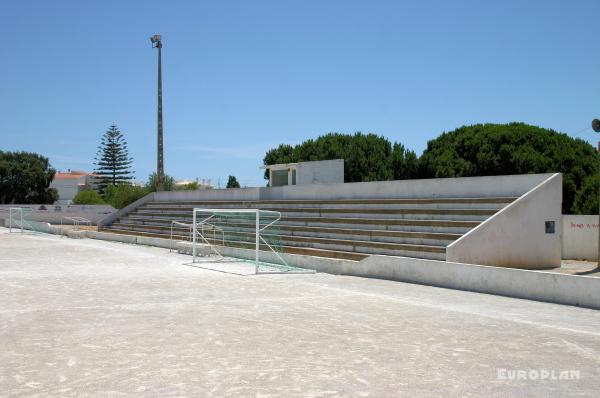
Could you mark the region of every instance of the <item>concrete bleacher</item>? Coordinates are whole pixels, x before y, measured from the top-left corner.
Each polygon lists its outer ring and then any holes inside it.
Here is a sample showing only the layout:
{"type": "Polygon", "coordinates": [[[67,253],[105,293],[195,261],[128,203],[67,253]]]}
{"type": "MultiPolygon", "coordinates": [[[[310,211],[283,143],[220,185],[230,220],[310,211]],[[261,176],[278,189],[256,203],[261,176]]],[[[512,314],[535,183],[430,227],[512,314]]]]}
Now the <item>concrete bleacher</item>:
{"type": "MultiPolygon", "coordinates": [[[[170,239],[172,221],[192,223],[192,208],[247,208],[280,211],[282,215],[280,231],[284,253],[335,258],[358,261],[373,254],[445,260],[447,246],[514,201],[519,196],[483,196],[479,197],[443,197],[319,199],[255,200],[150,200],[121,215],[110,223],[101,227],[100,231],[170,239]]],[[[254,239],[251,226],[248,226],[248,233],[240,232],[235,244],[246,242],[250,247],[254,239]]],[[[173,226],[174,239],[189,240],[189,228],[173,226]]]]}

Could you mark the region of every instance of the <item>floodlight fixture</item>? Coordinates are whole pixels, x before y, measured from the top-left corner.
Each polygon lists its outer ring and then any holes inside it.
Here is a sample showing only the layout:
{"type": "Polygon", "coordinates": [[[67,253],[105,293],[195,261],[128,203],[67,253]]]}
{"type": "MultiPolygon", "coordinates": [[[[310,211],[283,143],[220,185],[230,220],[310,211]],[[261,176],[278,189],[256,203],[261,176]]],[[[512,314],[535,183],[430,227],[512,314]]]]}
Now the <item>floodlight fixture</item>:
{"type": "Polygon", "coordinates": [[[150,37],[150,38],[152,45],[153,48],[161,48],[162,46],[161,37],[162,36],[157,34],[150,37]]]}

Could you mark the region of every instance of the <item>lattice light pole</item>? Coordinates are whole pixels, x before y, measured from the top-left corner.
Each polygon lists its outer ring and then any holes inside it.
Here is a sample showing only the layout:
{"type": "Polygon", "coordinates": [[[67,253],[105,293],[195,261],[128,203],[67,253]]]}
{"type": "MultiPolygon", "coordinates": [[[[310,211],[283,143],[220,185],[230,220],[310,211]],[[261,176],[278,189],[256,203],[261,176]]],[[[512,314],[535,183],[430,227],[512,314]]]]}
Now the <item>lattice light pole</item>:
{"type": "Polygon", "coordinates": [[[157,119],[157,168],[156,191],[163,191],[164,174],[163,151],[163,126],[162,103],[162,81],[161,58],[162,42],[161,35],[154,35],[150,38],[153,48],[158,48],[158,96],[157,119]]]}

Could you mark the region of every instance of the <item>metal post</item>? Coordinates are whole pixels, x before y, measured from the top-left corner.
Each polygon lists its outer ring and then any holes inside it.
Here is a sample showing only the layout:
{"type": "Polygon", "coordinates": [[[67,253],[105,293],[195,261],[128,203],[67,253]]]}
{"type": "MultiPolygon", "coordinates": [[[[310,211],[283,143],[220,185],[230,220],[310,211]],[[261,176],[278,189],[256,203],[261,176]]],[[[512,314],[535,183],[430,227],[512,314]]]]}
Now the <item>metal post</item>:
{"type": "Polygon", "coordinates": [[[164,174],[163,151],[163,126],[162,103],[162,58],[161,54],[162,50],[162,43],[160,42],[158,46],[158,94],[157,137],[157,152],[157,177],[158,181],[157,186],[157,191],[162,191],[164,188],[164,174]]]}
{"type": "Polygon", "coordinates": [[[196,254],[196,212],[194,208],[193,211],[193,220],[192,224],[193,238],[193,247],[192,249],[193,261],[195,264],[196,254]]]}
{"type": "Polygon", "coordinates": [[[20,211],[20,215],[21,227],[21,234],[23,234],[23,225],[24,227],[23,220],[23,210],[21,207],[20,211]]]}
{"type": "Polygon", "coordinates": [[[150,38],[152,46],[158,49],[158,93],[157,116],[157,173],[156,190],[161,192],[164,188],[164,173],[163,150],[163,126],[162,103],[162,40],[160,35],[155,35],[150,38]]]}
{"type": "MultiPolygon", "coordinates": [[[[598,194],[599,206],[599,216],[598,220],[599,220],[597,229],[598,233],[598,244],[597,265],[596,270],[600,270],[600,161],[599,163],[599,190],[598,194]]],[[[600,133],[600,120],[598,119],[593,119],[591,124],[592,126],[593,131],[600,133]]],[[[599,154],[600,152],[600,142],[598,142],[598,145],[597,150],[599,154]]]]}
{"type": "Polygon", "coordinates": [[[256,233],[255,240],[255,250],[256,248],[255,257],[255,273],[258,274],[259,270],[259,245],[260,223],[260,215],[259,210],[256,210],[256,224],[255,229],[256,233]]]}

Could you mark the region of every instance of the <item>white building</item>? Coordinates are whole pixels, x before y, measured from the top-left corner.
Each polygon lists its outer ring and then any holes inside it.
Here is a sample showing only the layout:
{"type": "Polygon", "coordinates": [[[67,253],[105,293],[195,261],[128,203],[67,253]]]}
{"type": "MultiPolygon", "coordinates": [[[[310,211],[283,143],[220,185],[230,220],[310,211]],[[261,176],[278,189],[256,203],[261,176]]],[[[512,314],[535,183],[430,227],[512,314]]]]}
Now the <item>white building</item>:
{"type": "Polygon", "coordinates": [[[50,188],[54,188],[58,191],[59,197],[57,204],[66,205],[71,204],[74,197],[81,191],[85,189],[97,189],[97,177],[93,174],[82,171],[73,171],[69,170],[65,173],[57,172],[54,177],[50,185],[50,188]]]}
{"type": "Polygon", "coordinates": [[[335,160],[314,161],[269,165],[262,167],[269,171],[269,186],[273,187],[289,185],[323,184],[340,183],[344,182],[344,159],[333,159],[335,160]]]}

